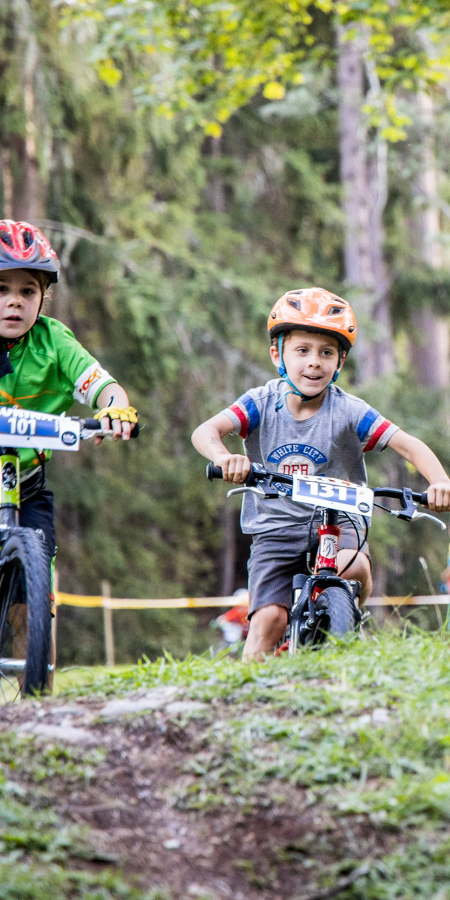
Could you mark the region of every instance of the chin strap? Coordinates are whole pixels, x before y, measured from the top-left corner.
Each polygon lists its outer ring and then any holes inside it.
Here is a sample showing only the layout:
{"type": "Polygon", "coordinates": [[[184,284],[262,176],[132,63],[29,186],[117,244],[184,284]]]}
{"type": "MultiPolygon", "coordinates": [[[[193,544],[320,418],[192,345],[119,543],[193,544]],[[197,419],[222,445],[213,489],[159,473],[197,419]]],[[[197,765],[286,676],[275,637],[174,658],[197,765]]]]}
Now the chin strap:
{"type": "MultiPolygon", "coordinates": [[[[39,313],[35,321],[29,330],[19,337],[9,340],[0,340],[0,379],[8,374],[12,374],[14,370],[9,358],[9,352],[14,346],[22,342],[25,337],[32,329],[36,323],[40,321],[40,316],[39,313]]],[[[42,300],[41,305],[42,307],[42,300]]]]}
{"type": "MultiPolygon", "coordinates": [[[[278,348],[280,363],[278,370],[279,375],[287,382],[291,389],[285,392],[275,406],[275,410],[278,411],[282,408],[286,398],[290,393],[300,397],[303,402],[306,402],[317,399],[323,392],[323,390],[312,396],[308,396],[302,393],[292,382],[288,377],[286,368],[283,361],[282,349],[283,341],[283,333],[280,333],[278,340],[278,348]]],[[[327,386],[328,387],[336,381],[339,375],[339,371],[341,363],[341,355],[342,349],[339,343],[339,349],[338,366],[331,380],[327,386]]]]}
{"type": "Polygon", "coordinates": [[[13,346],[19,343],[23,340],[24,334],[18,338],[13,339],[8,341],[4,340],[0,340],[0,379],[8,374],[12,374],[14,370],[9,358],[9,353],[13,346]]]}

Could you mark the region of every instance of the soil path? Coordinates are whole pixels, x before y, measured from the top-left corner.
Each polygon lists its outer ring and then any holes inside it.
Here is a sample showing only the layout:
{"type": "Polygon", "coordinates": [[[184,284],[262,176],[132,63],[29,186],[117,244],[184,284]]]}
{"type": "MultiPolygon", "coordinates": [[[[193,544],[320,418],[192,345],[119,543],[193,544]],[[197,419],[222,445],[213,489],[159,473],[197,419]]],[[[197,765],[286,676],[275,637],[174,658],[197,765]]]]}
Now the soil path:
{"type": "Polygon", "coordinates": [[[96,700],[83,697],[73,701],[29,701],[2,709],[0,735],[13,734],[33,737],[33,752],[45,752],[61,746],[70,748],[79,761],[89,761],[89,777],[54,775],[36,786],[32,768],[7,773],[31,797],[31,802],[42,802],[43,794],[63,825],[79,824],[89,827],[89,844],[98,851],[97,862],[86,862],[86,866],[119,866],[130,883],[146,889],[159,888],[174,899],[201,898],[244,900],[285,900],[312,896],[319,890],[335,889],[359,866],[390,852],[394,839],[390,833],[368,826],[366,816],[333,816],[323,802],[315,800],[311,793],[272,778],[259,785],[253,798],[234,795],[232,782],[220,797],[221,784],[217,783],[217,796],[202,797],[202,760],[207,756],[210,769],[217,751],[204,737],[211,723],[228,715],[224,703],[215,700],[212,705],[183,699],[180,689],[164,687],[130,695],[124,700],[96,700]],[[92,762],[99,747],[103,759],[92,762]]]}

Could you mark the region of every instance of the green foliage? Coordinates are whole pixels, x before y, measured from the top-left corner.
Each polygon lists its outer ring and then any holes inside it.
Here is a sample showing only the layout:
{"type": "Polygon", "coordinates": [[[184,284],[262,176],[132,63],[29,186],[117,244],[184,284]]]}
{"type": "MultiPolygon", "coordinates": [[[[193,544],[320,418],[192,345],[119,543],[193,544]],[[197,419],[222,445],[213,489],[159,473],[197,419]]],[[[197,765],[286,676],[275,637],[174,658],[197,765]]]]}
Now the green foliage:
{"type": "Polygon", "coordinates": [[[80,23],[96,24],[96,38],[92,44],[91,59],[101,80],[114,89],[129,66],[131,50],[137,80],[136,95],[139,101],[169,119],[182,112],[186,129],[200,124],[207,136],[220,137],[223,123],[261,91],[268,100],[283,100],[286,85],[304,81],[303,66],[311,60],[327,65],[332,45],[332,28],[344,28],[346,40],[358,40],[363,32],[367,37],[367,55],[373,62],[382,87],[376,98],[367,100],[366,110],[372,125],[379,129],[383,138],[394,143],[406,138],[405,126],[411,125],[411,118],[401,110],[403,91],[417,90],[422,84],[435,85],[446,81],[450,64],[450,46],[448,40],[450,16],[445,0],[428,3],[403,1],[395,3],[349,0],[333,4],[331,0],[254,2],[238,0],[217,4],[204,0],[188,4],[166,0],[157,4],[136,4],[126,0],[85,0],[75,5],[67,0],[58,0],[63,12],[61,24],[75,34],[80,23]]]}
{"type": "Polygon", "coordinates": [[[206,135],[219,138],[224,123],[261,88],[267,100],[284,97],[284,83],[301,80],[296,68],[311,41],[308,27],[312,21],[308,0],[275,0],[269,5],[264,2],[212,4],[203,0],[196,4],[173,2],[139,5],[123,0],[112,4],[105,2],[93,3],[89,0],[74,7],[62,2],[63,14],[62,25],[76,31],[77,23],[86,19],[96,22],[98,37],[91,50],[91,58],[101,79],[112,88],[122,79],[124,69],[129,65],[130,49],[134,55],[134,63],[141,76],[136,87],[136,95],[140,103],[153,106],[168,120],[182,110],[186,128],[201,124],[206,135]]]}
{"type": "MultiPolygon", "coordinates": [[[[79,454],[55,454],[47,474],[57,502],[60,588],[77,593],[100,594],[102,580],[108,580],[114,597],[158,597],[215,594],[222,591],[224,486],[206,484],[203,461],[189,444],[192,428],[252,386],[263,383],[274,372],[267,353],[266,317],[273,300],[289,287],[315,283],[343,294],[343,241],[332,13],[349,26],[373,15],[372,32],[382,36],[406,6],[375,4],[288,4],[159,4],[90,2],[68,5],[35,0],[30,4],[3,4],[0,15],[2,195],[8,197],[8,158],[15,192],[22,165],[17,154],[28,133],[21,51],[30,39],[38,62],[33,82],[35,130],[44,225],[64,264],[64,282],[49,302],[48,313],[63,319],[87,347],[125,386],[143,422],[140,440],[125,446],[84,447],[79,454]],[[229,97],[235,78],[244,93],[232,96],[220,141],[188,125],[213,121],[223,97],[229,97]],[[168,90],[173,119],[164,119],[154,108],[168,90]],[[256,52],[261,50],[262,79],[250,84],[256,52]],[[237,63],[227,67],[220,59],[233,48],[237,63]],[[154,28],[155,53],[148,53],[148,28],[154,28]],[[209,71],[214,79],[198,91],[199,78],[209,71]],[[178,87],[182,82],[189,104],[183,110],[178,87]],[[26,30],[18,9],[30,12],[26,30]],[[193,35],[181,34],[188,16],[193,35]],[[293,84],[301,60],[301,85],[293,84]],[[217,53],[208,55],[211,40],[217,53]]],[[[394,274],[392,296],[396,316],[400,374],[364,388],[364,396],[396,423],[427,440],[449,466],[445,400],[415,386],[406,346],[405,314],[426,297],[446,313],[446,274],[412,266],[407,218],[415,211],[411,190],[420,137],[390,151],[391,185],[386,219],[388,260],[394,274]]],[[[387,588],[395,594],[425,590],[417,556],[426,555],[434,584],[445,565],[446,541],[422,524],[411,528],[380,515],[372,524],[372,555],[378,567],[392,558],[387,588]]],[[[202,631],[206,614],[163,612],[115,615],[118,658],[156,657],[164,646],[176,655],[206,649],[210,636],[202,631]]],[[[61,609],[59,663],[95,662],[103,657],[102,618],[100,612],[61,609]]],[[[423,487],[423,482],[387,453],[370,462],[370,484],[393,482],[423,487]]],[[[443,109],[438,128],[443,197],[448,195],[448,123],[443,109]]],[[[358,394],[351,358],[339,383],[358,394]]],[[[413,34],[396,20],[395,35],[401,47],[416,39],[413,34]]],[[[442,36],[445,9],[432,3],[436,35],[442,36]]],[[[246,541],[238,549],[240,575],[235,586],[244,585],[246,541]]],[[[411,10],[420,26],[427,14],[418,3],[411,10]]],[[[398,50],[379,46],[376,59],[398,50]]],[[[393,62],[401,69],[401,53],[393,62]]]]}
{"type": "Polygon", "coordinates": [[[450,311],[449,293],[450,289],[450,274],[446,269],[436,270],[424,265],[402,270],[397,273],[392,286],[392,297],[394,318],[399,329],[404,329],[406,321],[410,321],[413,311],[427,306],[444,316],[448,315],[450,311]]]}

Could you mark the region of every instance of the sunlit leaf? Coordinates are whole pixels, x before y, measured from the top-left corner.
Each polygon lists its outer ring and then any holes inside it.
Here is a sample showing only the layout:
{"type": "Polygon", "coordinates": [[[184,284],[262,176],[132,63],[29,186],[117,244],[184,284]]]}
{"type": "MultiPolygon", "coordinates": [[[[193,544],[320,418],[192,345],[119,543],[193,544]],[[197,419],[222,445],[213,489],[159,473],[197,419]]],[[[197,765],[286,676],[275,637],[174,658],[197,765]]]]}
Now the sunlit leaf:
{"type": "Polygon", "coordinates": [[[282,99],[285,95],[285,90],[284,86],[277,82],[270,82],[265,85],[263,90],[263,94],[265,98],[272,100],[282,99]]]}

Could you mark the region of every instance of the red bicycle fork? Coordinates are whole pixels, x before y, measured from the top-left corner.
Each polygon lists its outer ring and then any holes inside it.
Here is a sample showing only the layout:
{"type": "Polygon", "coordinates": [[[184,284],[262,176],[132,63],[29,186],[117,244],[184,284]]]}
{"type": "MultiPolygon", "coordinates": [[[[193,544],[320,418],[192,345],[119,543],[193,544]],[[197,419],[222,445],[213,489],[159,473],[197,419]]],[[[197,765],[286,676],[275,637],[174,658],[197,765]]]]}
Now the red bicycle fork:
{"type": "MultiPolygon", "coordinates": [[[[338,570],[338,565],[337,556],[338,554],[341,530],[337,523],[337,512],[324,509],[322,512],[322,521],[319,527],[319,545],[315,561],[314,574],[336,574],[338,570]]],[[[323,589],[318,586],[314,589],[311,600],[315,601],[323,589]]]]}

